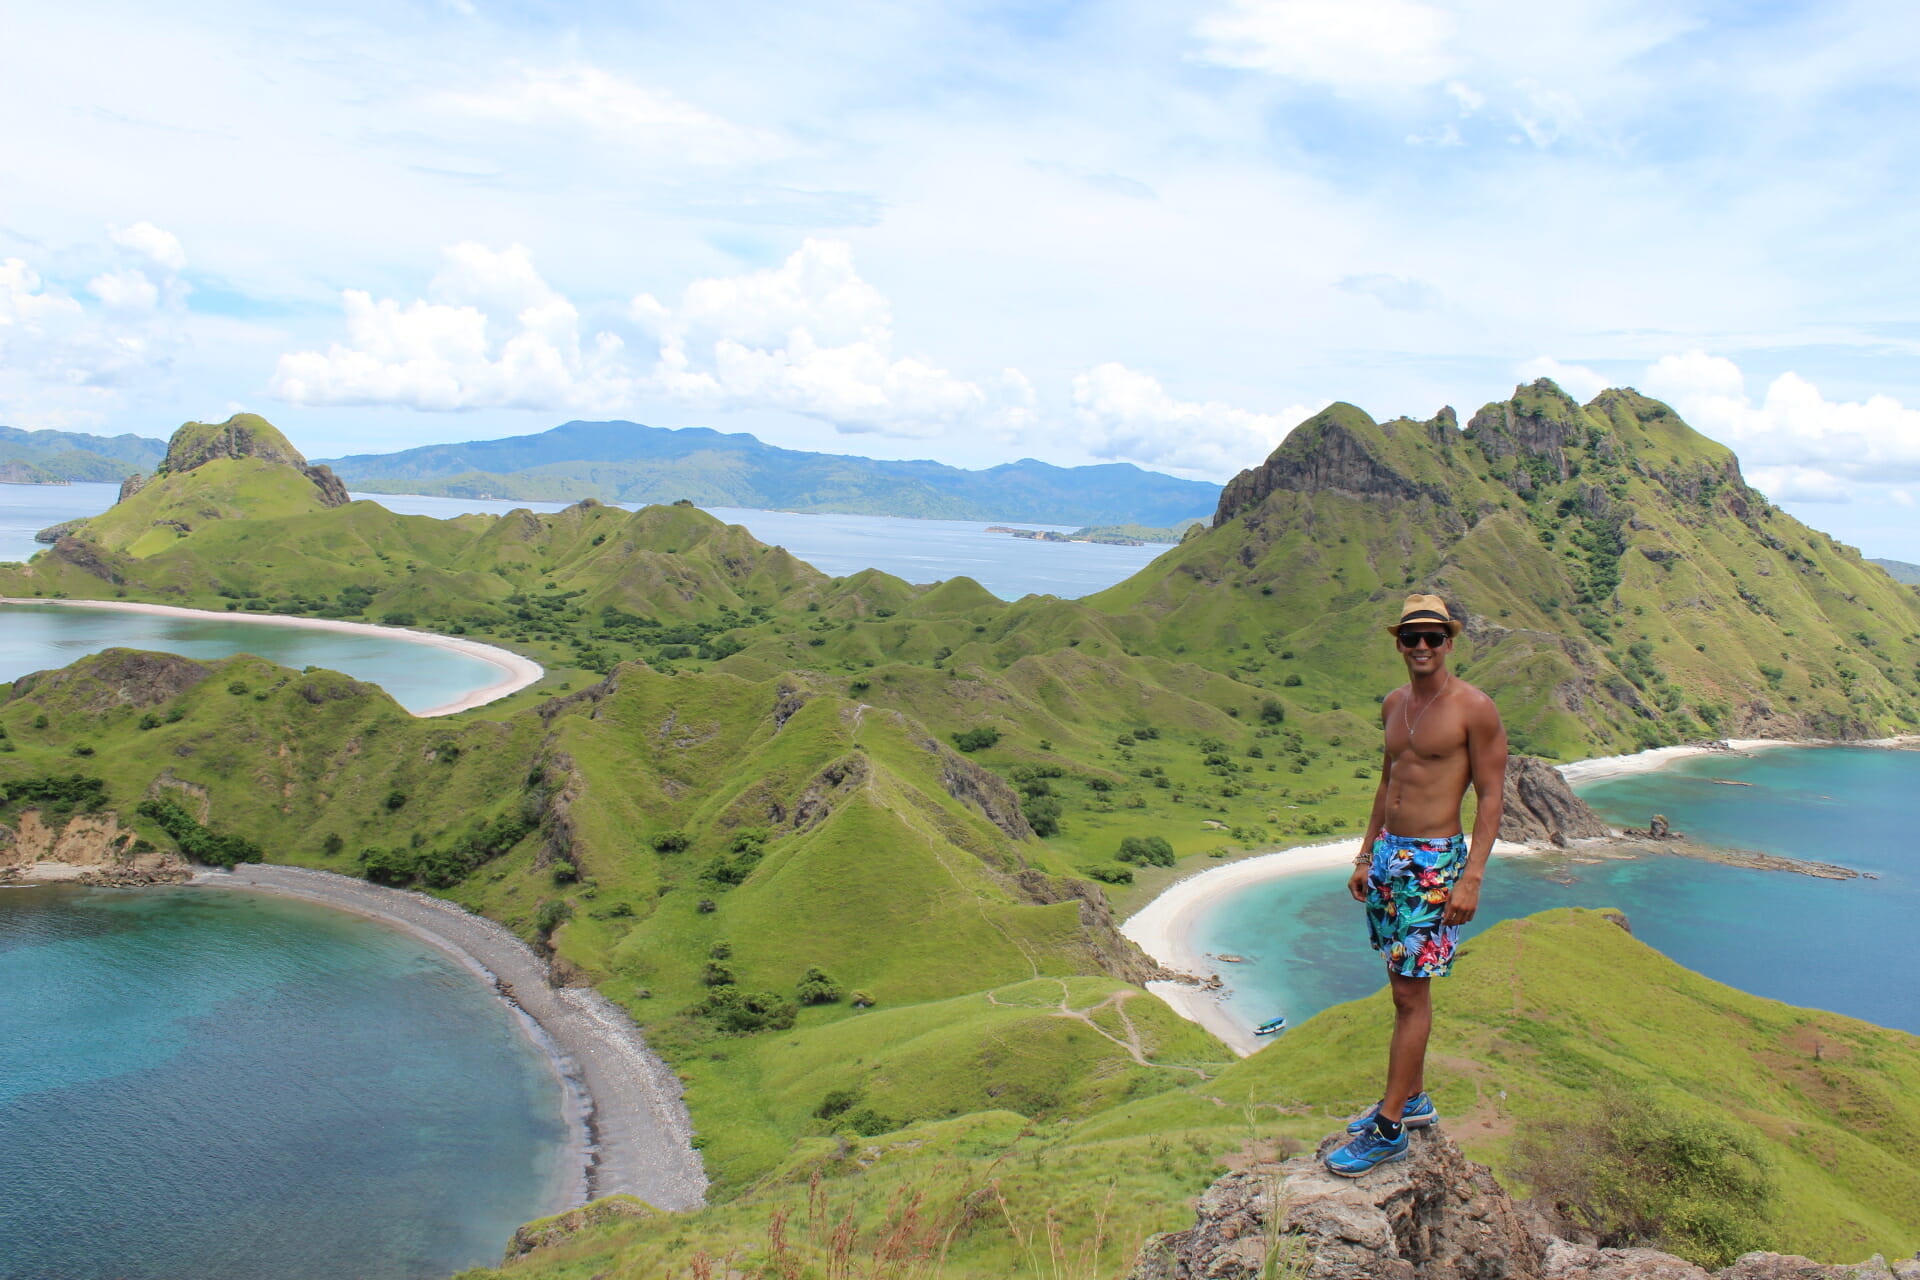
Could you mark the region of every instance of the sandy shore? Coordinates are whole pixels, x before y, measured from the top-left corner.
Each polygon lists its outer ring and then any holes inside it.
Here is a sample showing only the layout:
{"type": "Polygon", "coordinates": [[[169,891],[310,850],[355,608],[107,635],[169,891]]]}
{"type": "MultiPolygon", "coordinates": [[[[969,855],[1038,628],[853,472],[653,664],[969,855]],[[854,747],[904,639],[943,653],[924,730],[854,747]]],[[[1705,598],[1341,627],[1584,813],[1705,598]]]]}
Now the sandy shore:
{"type": "MultiPolygon", "coordinates": [[[[1221,900],[1253,884],[1314,871],[1350,867],[1360,845],[1357,836],[1338,841],[1283,850],[1200,871],[1174,883],[1121,925],[1121,932],[1167,968],[1201,977],[1219,974],[1219,962],[1193,948],[1192,933],[1199,918],[1221,900]]],[[[1171,981],[1148,983],[1148,988],[1184,1017],[1201,1025],[1244,1057],[1266,1043],[1224,1009],[1220,991],[1171,981]]],[[[1497,841],[1495,856],[1525,855],[1535,852],[1527,846],[1497,841]]]]}
{"type": "MultiPolygon", "coordinates": [[[[1350,866],[1359,844],[1356,837],[1280,851],[1201,871],[1179,880],[1123,923],[1120,931],[1164,967],[1201,977],[1224,976],[1216,960],[1195,950],[1191,940],[1196,921],[1222,899],[1256,883],[1316,870],[1350,866]]],[[[1719,743],[1671,746],[1625,755],[1590,759],[1559,766],[1560,773],[1572,784],[1657,770],[1677,760],[1702,755],[1741,753],[1780,747],[1834,745],[1913,749],[1920,746],[1920,734],[1885,739],[1847,742],[1734,739],[1719,743]]],[[[1180,1015],[1199,1024],[1244,1057],[1265,1043],[1222,1007],[1222,991],[1174,982],[1154,982],[1147,985],[1180,1015]]],[[[1502,841],[1495,844],[1496,857],[1539,853],[1531,847],[1502,841]]]]}
{"type": "Polygon", "coordinates": [[[412,714],[423,718],[450,715],[498,700],[540,680],[545,670],[529,658],[505,649],[471,640],[410,629],[339,620],[196,609],[139,602],[0,597],[0,605],[49,605],[234,622],[376,636],[410,642],[479,659],[498,669],[501,678],[455,701],[412,714]]]}
{"type": "Polygon", "coordinates": [[[630,1193],[662,1209],[685,1210],[702,1204],[707,1183],[700,1157],[691,1147],[692,1129],[676,1075],[647,1048],[638,1030],[622,1010],[591,989],[550,987],[545,962],[505,927],[429,895],[384,888],[325,871],[245,863],[231,872],[205,872],[192,882],[197,886],[264,892],[307,900],[356,913],[407,932],[448,953],[491,983],[524,1020],[534,1041],[547,1053],[573,1101],[579,1173],[554,1211],[612,1193],[630,1193]]]}

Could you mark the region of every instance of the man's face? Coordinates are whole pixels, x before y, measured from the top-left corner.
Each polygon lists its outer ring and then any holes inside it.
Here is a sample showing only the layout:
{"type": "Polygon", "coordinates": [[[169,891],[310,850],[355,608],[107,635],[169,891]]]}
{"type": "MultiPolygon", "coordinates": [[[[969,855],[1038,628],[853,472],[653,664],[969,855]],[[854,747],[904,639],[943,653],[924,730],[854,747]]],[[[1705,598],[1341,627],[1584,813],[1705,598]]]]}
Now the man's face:
{"type": "Polygon", "coordinates": [[[1410,675],[1417,676],[1438,670],[1451,650],[1452,638],[1445,627],[1435,624],[1426,623],[1405,625],[1396,632],[1396,642],[1410,675]]]}

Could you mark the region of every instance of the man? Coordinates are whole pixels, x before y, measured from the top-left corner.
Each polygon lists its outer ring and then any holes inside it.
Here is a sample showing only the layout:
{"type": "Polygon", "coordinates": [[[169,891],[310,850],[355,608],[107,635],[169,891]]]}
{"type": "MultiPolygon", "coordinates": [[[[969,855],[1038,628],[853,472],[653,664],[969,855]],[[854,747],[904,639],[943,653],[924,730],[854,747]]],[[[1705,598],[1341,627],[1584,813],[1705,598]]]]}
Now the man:
{"type": "Polygon", "coordinates": [[[1391,630],[1409,677],[1407,685],[1390,693],[1381,704],[1385,742],[1381,775],[1366,835],[1349,884],[1350,895],[1365,905],[1371,944],[1384,955],[1396,1013],[1382,1101],[1347,1125],[1353,1140],[1326,1158],[1328,1171],[1351,1178],[1408,1155],[1407,1129],[1436,1124],[1438,1115],[1424,1088],[1424,1061],[1432,1017],[1430,979],[1449,973],[1459,927],[1474,918],[1486,865],[1499,827],[1508,746],[1498,711],[1489,696],[1450,673],[1446,664],[1460,626],[1438,595],[1410,595],[1391,630]],[[1468,785],[1476,792],[1477,812],[1470,845],[1462,836],[1461,806],[1468,785]]]}

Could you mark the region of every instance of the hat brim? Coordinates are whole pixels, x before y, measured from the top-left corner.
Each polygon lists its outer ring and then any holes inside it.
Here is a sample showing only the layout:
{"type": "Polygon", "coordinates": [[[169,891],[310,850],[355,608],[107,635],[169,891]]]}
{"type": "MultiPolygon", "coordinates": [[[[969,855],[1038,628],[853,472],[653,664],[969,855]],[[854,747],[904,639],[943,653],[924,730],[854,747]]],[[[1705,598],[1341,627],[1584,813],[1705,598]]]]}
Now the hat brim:
{"type": "Polygon", "coordinates": [[[1388,625],[1385,629],[1392,633],[1397,633],[1402,628],[1409,625],[1430,624],[1438,624],[1444,626],[1451,637],[1458,637],[1463,625],[1457,620],[1430,610],[1417,610],[1407,614],[1394,624],[1388,625]]]}

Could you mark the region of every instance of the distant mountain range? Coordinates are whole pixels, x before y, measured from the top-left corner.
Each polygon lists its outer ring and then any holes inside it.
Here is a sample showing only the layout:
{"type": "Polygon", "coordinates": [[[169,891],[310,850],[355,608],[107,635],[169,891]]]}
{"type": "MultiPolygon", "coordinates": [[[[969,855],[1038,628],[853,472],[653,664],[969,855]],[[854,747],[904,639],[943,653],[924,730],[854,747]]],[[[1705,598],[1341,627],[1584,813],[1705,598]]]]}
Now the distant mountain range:
{"type": "Polygon", "coordinates": [[[24,430],[0,426],[0,483],[43,483],[63,481],[117,482],[134,472],[151,471],[166,455],[167,442],[128,434],[112,437],[52,430],[24,430]]]}
{"type": "Polygon", "coordinates": [[[1873,559],[1869,562],[1875,564],[1883,569],[1898,582],[1910,585],[1920,585],[1920,565],[1886,559],[1873,559]]]}
{"type": "Polygon", "coordinates": [[[973,472],[930,461],[889,461],[778,448],[745,433],[723,433],[704,428],[661,429],[624,421],[572,422],[538,434],[325,460],[350,488],[364,492],[565,501],[591,498],[637,505],[688,499],[699,505],[969,520],[1008,520],[1075,525],[1137,524],[1163,527],[1212,513],[1221,486],[1162,475],[1126,463],[1064,468],[1029,459],[973,472]]]}

